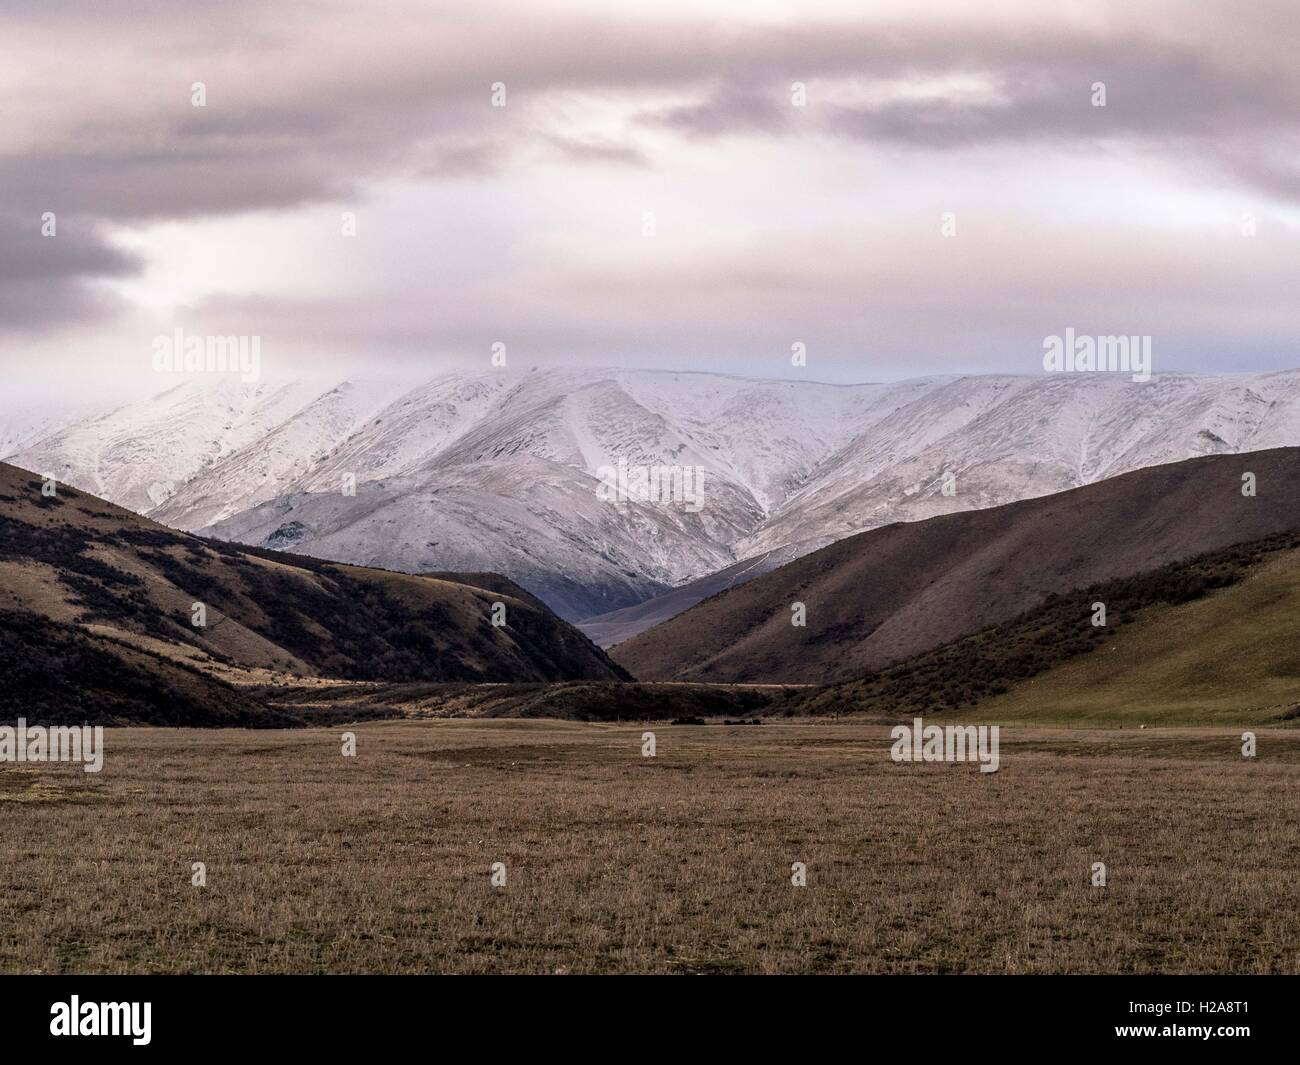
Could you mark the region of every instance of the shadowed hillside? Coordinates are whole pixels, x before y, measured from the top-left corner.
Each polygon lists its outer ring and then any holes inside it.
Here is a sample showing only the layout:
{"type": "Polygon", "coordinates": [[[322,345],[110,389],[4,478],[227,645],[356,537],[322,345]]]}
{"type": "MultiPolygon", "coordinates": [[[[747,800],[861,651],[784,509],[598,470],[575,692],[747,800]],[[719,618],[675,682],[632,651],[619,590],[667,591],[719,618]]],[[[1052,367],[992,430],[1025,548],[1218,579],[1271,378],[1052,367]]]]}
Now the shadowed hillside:
{"type": "Polygon", "coordinates": [[[282,727],[302,723],[297,714],[270,707],[248,690],[234,686],[184,662],[145,652],[124,642],[88,632],[83,626],[56,623],[32,613],[0,611],[0,721],[26,720],[48,724],[129,724],[203,726],[282,727]]]}
{"type": "Polygon", "coordinates": [[[279,673],[301,677],[392,681],[487,681],[618,680],[627,676],[576,629],[557,618],[537,600],[483,574],[464,584],[452,576],[424,577],[344,565],[201,539],[171,530],[65,485],[44,497],[39,477],[0,463],[0,653],[6,664],[2,706],[6,716],[68,716],[85,721],[100,706],[106,718],[176,723],[164,697],[140,679],[156,671],[161,692],[170,687],[187,723],[219,723],[257,712],[254,703],[222,681],[257,682],[279,673]],[[48,648],[34,668],[20,668],[35,646],[48,648]],[[505,604],[505,626],[491,624],[493,604],[505,604]],[[110,707],[94,693],[122,693],[110,707]],[[193,625],[196,603],[206,614],[203,625],[193,625]]]}

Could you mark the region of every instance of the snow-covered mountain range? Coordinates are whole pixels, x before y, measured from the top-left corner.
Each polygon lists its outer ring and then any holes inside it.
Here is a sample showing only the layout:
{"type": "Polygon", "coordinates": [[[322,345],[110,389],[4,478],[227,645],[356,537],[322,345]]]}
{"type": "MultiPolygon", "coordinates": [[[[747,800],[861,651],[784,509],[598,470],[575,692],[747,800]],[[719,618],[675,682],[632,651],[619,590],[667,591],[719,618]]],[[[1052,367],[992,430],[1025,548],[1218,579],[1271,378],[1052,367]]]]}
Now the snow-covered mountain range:
{"type": "Polygon", "coordinates": [[[69,422],[46,434],[0,429],[0,443],[11,440],[7,462],[61,479],[175,527],[254,544],[406,571],[496,570],[522,583],[568,619],[581,619],[631,605],[755,555],[784,559],[870,527],[1056,492],[1137,468],[1201,455],[1300,444],[1300,371],[1228,376],[1160,375],[1143,384],[1115,374],[942,377],[846,386],[673,371],[541,370],[447,374],[419,384],[351,380],[327,384],[190,380],[148,400],[69,422]],[[704,469],[705,505],[698,513],[681,504],[602,501],[598,471],[623,460],[630,466],[690,466],[704,469]]]}

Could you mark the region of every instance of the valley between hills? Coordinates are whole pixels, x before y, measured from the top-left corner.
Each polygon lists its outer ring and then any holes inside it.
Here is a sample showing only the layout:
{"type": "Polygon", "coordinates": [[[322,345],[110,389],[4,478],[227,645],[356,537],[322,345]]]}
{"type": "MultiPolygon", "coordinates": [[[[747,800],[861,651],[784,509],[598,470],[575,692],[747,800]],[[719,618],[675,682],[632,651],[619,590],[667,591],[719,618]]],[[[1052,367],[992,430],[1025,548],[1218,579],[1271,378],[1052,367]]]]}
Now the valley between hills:
{"type": "Polygon", "coordinates": [[[294,726],[391,717],[531,717],[599,721],[678,721],[856,716],[879,722],[924,713],[1032,724],[1286,726],[1300,717],[1300,451],[1285,448],[1239,455],[1218,455],[1152,467],[1054,495],[867,530],[726,589],[606,651],[512,580],[491,573],[408,574],[332,562],[181,533],[68,486],[54,486],[14,466],[0,465],[0,645],[7,679],[0,702],[6,716],[112,724],[294,726]]]}

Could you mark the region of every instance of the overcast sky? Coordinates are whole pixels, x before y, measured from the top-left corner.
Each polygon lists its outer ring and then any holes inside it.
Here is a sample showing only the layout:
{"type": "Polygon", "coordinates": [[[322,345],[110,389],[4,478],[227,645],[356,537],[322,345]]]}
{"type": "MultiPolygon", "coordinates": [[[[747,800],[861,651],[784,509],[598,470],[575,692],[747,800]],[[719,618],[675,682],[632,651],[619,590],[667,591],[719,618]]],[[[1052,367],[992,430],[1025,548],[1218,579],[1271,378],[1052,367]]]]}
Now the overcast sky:
{"type": "Polygon", "coordinates": [[[487,370],[493,342],[505,342],[510,366],[577,364],[666,367],[851,381],[951,372],[1041,372],[1043,337],[1063,332],[1152,335],[1155,370],[1251,370],[1300,364],[1300,23],[1293,0],[1237,2],[797,2],[678,0],[442,4],[7,0],[0,12],[0,343],[11,389],[61,387],[99,394],[148,377],[153,337],[172,332],[260,335],[267,373],[487,370]],[[790,366],[792,343],[807,345],[807,368],[790,366]],[[341,235],[343,212],[356,214],[356,236],[341,235]],[[56,214],[57,236],[42,236],[44,212],[56,214]],[[207,106],[192,106],[193,83],[204,84],[207,106]],[[505,107],[492,106],[494,84],[505,85],[505,107]]]}

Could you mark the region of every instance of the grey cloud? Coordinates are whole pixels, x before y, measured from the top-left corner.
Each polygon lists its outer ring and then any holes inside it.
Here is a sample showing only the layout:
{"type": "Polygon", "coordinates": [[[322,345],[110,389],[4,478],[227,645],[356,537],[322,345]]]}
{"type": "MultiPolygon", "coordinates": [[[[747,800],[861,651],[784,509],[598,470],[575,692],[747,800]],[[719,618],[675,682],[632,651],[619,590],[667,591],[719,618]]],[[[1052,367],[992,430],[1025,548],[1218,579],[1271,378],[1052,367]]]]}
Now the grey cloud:
{"type": "Polygon", "coordinates": [[[105,278],[125,278],[139,272],[141,264],[136,257],[112,246],[103,238],[90,218],[56,214],[56,236],[43,236],[40,212],[24,216],[10,213],[0,215],[0,330],[20,332],[99,320],[112,313],[112,303],[96,284],[105,278]]]}
{"type": "Polygon", "coordinates": [[[560,158],[578,163],[609,163],[629,166],[644,167],[651,165],[650,157],[642,149],[631,143],[585,138],[577,138],[548,134],[543,138],[560,158]]]}
{"type": "Polygon", "coordinates": [[[1300,85],[1260,86],[1199,57],[1158,52],[1158,45],[1090,48],[1074,54],[1061,50],[1042,58],[1038,65],[988,70],[990,77],[1005,88],[1005,100],[967,101],[957,98],[892,101],[873,107],[829,107],[831,128],[851,136],[897,140],[932,147],[1031,139],[1084,141],[1110,137],[1152,138],[1155,142],[1203,137],[1207,150],[1214,151],[1214,138],[1260,136],[1300,125],[1300,85]],[[1094,107],[1090,99],[1094,82],[1106,84],[1106,106],[1094,107]]]}
{"type": "Polygon", "coordinates": [[[126,221],[288,206],[346,195],[375,178],[499,172],[537,146],[577,163],[653,163],[636,132],[649,125],[698,139],[740,133],[773,137],[800,131],[933,149],[1034,140],[1135,139],[1157,151],[1166,144],[1225,161],[1225,172],[1276,193],[1291,189],[1290,172],[1251,164],[1250,154],[1272,137],[1300,132],[1300,77],[1273,40],[1229,48],[1218,40],[1245,20],[1277,33],[1285,6],[1262,2],[1247,13],[1223,4],[1200,4],[1202,25],[1183,31],[1176,21],[1128,17],[1077,27],[1064,12],[1052,20],[1032,6],[1024,18],[950,21],[917,17],[840,24],[799,17],[786,24],[479,7],[409,7],[324,5],[305,10],[232,2],[197,14],[187,5],[155,5],[109,16],[101,5],[11,8],[7,20],[65,55],[74,71],[78,52],[94,57],[106,39],[123,79],[36,86],[25,97],[49,116],[33,143],[6,151],[0,132],[0,193],[26,210],[38,193],[57,197],[66,208],[126,221]],[[987,78],[1006,92],[1003,102],[969,102],[949,97],[853,106],[818,97],[818,79],[937,79],[954,73],[987,78]],[[617,139],[586,139],[537,106],[550,95],[577,91],[643,101],[643,114],[617,139]],[[792,79],[809,83],[810,106],[797,119],[787,97],[792,79]],[[187,101],[190,80],[207,80],[210,105],[198,110],[187,101]],[[1108,83],[1108,107],[1091,108],[1088,88],[1095,79],[1108,83]],[[489,87],[498,80],[509,87],[509,107],[489,107],[489,87]],[[213,46],[234,37],[238,47],[213,46]]]}
{"type": "Polygon", "coordinates": [[[775,99],[771,92],[756,88],[745,90],[729,85],[715,90],[699,103],[676,106],[642,116],[642,121],[655,124],[689,136],[702,137],[742,133],[779,133],[790,127],[793,108],[787,96],[784,100],[775,99]]]}
{"type": "Polygon", "coordinates": [[[802,112],[788,103],[789,82],[758,78],[754,69],[738,71],[732,80],[703,89],[696,103],[644,111],[637,121],[696,137],[748,134],[812,134],[937,151],[1032,144],[1085,146],[1099,141],[1120,142],[1191,165],[1211,163],[1221,181],[1225,176],[1294,203],[1300,171],[1289,148],[1300,138],[1300,78],[1292,67],[1281,71],[1244,53],[1229,61],[1216,52],[1156,34],[1043,38],[1040,32],[1005,38],[984,30],[945,49],[926,29],[893,35],[888,55],[865,53],[856,71],[846,64],[839,45],[810,49],[805,63],[809,102],[802,112]],[[994,91],[985,98],[958,94],[883,98],[875,103],[841,103],[816,84],[817,75],[846,76],[855,72],[882,84],[896,77],[915,82],[960,75],[985,81],[994,91]],[[1105,83],[1106,107],[1092,106],[1092,85],[1105,83]]]}

